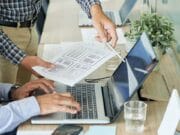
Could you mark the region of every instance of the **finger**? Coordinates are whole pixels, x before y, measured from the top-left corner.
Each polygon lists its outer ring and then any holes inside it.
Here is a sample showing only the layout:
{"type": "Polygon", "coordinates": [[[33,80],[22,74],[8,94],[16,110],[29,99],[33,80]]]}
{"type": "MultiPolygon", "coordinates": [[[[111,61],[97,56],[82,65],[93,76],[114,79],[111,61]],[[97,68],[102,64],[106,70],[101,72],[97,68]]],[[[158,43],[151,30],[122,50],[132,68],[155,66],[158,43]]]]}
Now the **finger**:
{"type": "Polygon", "coordinates": [[[47,86],[49,90],[54,90],[55,86],[54,85],[54,81],[48,80],[44,78],[40,79],[38,79],[33,82],[37,82],[42,83],[47,86]]]}
{"type": "Polygon", "coordinates": [[[49,89],[50,88],[45,85],[41,83],[39,83],[39,88],[43,90],[45,90],[43,91],[47,93],[51,93],[53,92],[49,89]]]}
{"type": "Polygon", "coordinates": [[[96,36],[95,39],[100,42],[103,42],[100,36],[96,36]]]}
{"type": "Polygon", "coordinates": [[[63,105],[68,106],[74,107],[78,110],[80,110],[80,104],[78,103],[74,100],[73,99],[73,98],[63,96],[59,96],[56,103],[59,105],[61,105],[65,106],[63,105]]]}
{"type": "MultiPolygon", "coordinates": [[[[40,88],[39,84],[32,84],[31,82],[31,86],[27,86],[25,92],[26,90],[26,94],[27,92],[30,96],[34,91],[41,89],[40,88]]],[[[49,93],[49,91],[45,88],[41,88],[45,93],[49,93]]]]}
{"type": "Polygon", "coordinates": [[[38,65],[46,68],[51,68],[55,67],[55,64],[45,61],[38,57],[38,62],[39,60],[38,65]]]}
{"type": "Polygon", "coordinates": [[[55,64],[53,64],[49,62],[44,62],[43,61],[42,66],[47,68],[51,68],[55,67],[55,64]]]}
{"type": "Polygon", "coordinates": [[[31,85],[31,90],[30,88],[29,92],[36,90],[41,89],[46,93],[50,93],[50,91],[49,91],[47,86],[41,83],[37,82],[32,82],[31,85]]]}
{"type": "Polygon", "coordinates": [[[118,38],[116,30],[116,28],[112,26],[108,31],[108,35],[111,35],[109,36],[113,39],[111,39],[112,47],[115,47],[117,43],[118,38]]]}
{"type": "Polygon", "coordinates": [[[68,97],[74,97],[70,94],[72,93],[66,92],[62,93],[60,95],[68,97]]]}
{"type": "Polygon", "coordinates": [[[71,98],[67,98],[69,99],[64,99],[60,102],[58,103],[61,105],[70,106],[76,108],[78,110],[80,110],[80,104],[76,102],[76,101],[71,98]]]}
{"type": "Polygon", "coordinates": [[[107,39],[105,30],[103,26],[103,24],[102,26],[99,22],[99,24],[96,24],[95,26],[98,32],[98,34],[102,42],[107,42],[107,39]]]}
{"type": "Polygon", "coordinates": [[[76,109],[68,107],[69,106],[58,106],[58,111],[63,112],[74,114],[76,114],[78,111],[76,109]]]}
{"type": "Polygon", "coordinates": [[[113,39],[112,38],[110,34],[107,34],[107,42],[109,42],[113,39]]]}
{"type": "MultiPolygon", "coordinates": [[[[112,38],[110,34],[107,33],[107,37],[106,35],[107,39],[107,42],[111,41],[112,38]]],[[[94,37],[96,38],[95,39],[100,42],[103,42],[100,36],[98,35],[94,37]]]]}
{"type": "Polygon", "coordinates": [[[54,94],[58,92],[54,91],[52,93],[54,94]]]}

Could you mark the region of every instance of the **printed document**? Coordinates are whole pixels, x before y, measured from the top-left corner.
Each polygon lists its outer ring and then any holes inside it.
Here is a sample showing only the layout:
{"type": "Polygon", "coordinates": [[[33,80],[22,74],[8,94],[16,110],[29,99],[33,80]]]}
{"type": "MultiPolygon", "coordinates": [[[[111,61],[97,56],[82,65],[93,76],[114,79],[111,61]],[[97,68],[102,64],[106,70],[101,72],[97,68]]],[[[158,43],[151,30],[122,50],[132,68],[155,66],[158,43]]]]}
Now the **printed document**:
{"type": "Polygon", "coordinates": [[[55,53],[54,56],[55,57],[53,61],[50,61],[56,65],[54,68],[48,69],[43,67],[37,66],[33,67],[34,70],[41,75],[49,79],[62,83],[66,85],[73,86],[87,76],[94,71],[108,60],[114,56],[116,55],[104,45],[104,44],[96,42],[91,43],[77,42],[73,42],[69,43],[63,43],[58,46],[62,47],[58,50],[64,50],[61,52],[55,53]]]}

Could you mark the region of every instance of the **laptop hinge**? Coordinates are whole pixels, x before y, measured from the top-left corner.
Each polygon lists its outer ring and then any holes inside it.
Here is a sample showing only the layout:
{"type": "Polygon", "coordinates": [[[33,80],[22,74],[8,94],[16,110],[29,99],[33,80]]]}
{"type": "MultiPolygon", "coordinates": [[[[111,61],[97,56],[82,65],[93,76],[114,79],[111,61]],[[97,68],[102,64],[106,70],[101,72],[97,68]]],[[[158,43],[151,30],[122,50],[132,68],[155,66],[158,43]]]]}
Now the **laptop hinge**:
{"type": "Polygon", "coordinates": [[[111,100],[108,87],[107,86],[103,86],[105,87],[102,87],[102,91],[104,104],[105,116],[109,117],[113,117],[113,111],[114,113],[113,108],[111,102],[111,100]]]}

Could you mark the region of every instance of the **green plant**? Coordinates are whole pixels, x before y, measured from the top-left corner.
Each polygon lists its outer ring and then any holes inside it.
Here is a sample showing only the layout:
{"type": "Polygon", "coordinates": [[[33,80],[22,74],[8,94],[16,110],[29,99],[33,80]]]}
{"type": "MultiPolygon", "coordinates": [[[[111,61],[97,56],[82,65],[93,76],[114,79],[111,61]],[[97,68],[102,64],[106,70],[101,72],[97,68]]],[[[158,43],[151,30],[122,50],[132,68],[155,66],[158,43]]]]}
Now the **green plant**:
{"type": "Polygon", "coordinates": [[[173,35],[174,30],[172,22],[167,18],[163,16],[161,16],[156,13],[144,13],[146,14],[142,14],[139,20],[136,20],[132,22],[131,26],[130,31],[125,34],[128,38],[132,39],[136,39],[144,32],[146,32],[149,37],[152,44],[152,46],[156,46],[162,50],[162,54],[164,54],[166,53],[166,49],[170,47],[175,41],[174,34],[173,35]]]}

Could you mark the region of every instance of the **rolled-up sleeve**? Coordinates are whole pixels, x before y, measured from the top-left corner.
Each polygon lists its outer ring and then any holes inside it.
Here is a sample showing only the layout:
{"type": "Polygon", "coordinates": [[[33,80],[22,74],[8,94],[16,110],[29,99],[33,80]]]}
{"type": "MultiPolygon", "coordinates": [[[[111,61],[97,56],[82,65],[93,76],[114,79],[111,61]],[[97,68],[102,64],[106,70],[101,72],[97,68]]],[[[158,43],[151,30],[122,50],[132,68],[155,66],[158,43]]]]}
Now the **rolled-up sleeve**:
{"type": "Polygon", "coordinates": [[[15,101],[1,107],[0,108],[0,134],[11,131],[18,126],[18,125],[32,117],[40,114],[40,110],[39,105],[35,97],[29,97],[24,99],[16,101],[15,101]]]}
{"type": "Polygon", "coordinates": [[[100,1],[98,0],[76,0],[81,6],[81,7],[86,13],[89,19],[90,17],[91,19],[91,15],[90,10],[92,5],[96,4],[101,5],[100,1]]]}
{"type": "Polygon", "coordinates": [[[25,52],[18,48],[8,37],[1,29],[0,32],[0,54],[4,56],[6,59],[10,60],[11,63],[16,64],[20,64],[20,63],[25,56],[26,56],[25,52]]]}

